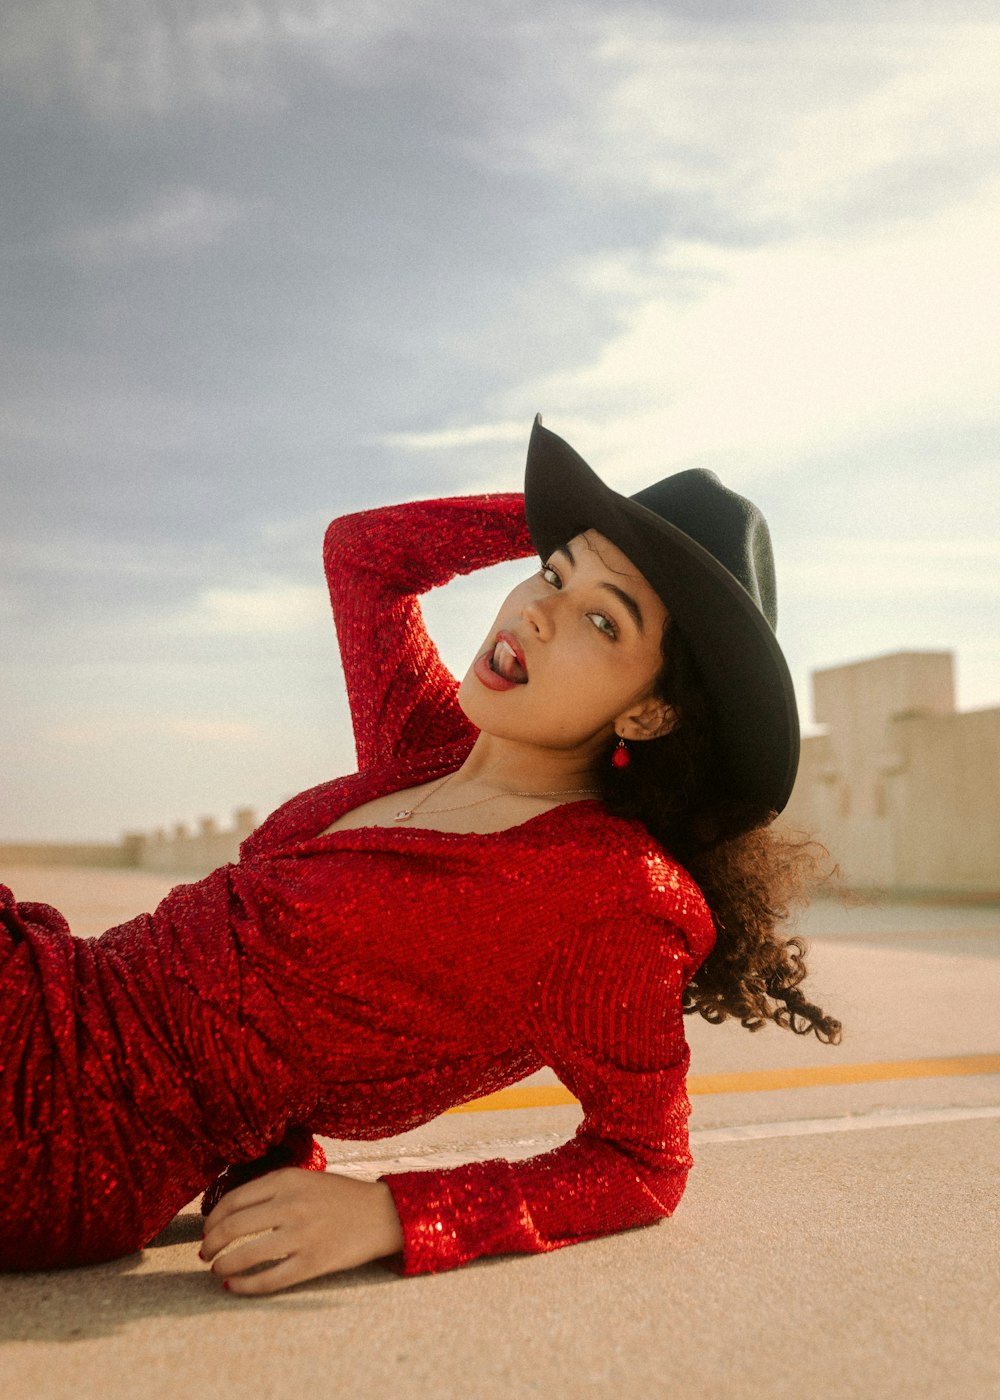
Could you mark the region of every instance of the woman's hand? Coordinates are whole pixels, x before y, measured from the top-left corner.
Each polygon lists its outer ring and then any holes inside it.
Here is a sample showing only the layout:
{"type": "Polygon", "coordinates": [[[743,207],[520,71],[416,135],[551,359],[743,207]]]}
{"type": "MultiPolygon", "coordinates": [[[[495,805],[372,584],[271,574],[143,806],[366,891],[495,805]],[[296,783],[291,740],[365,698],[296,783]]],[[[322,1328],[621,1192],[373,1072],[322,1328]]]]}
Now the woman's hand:
{"type": "Polygon", "coordinates": [[[340,1175],[285,1167],[230,1191],[208,1215],[200,1257],[212,1263],[212,1270],[233,1293],[249,1295],[267,1294],[334,1271],[350,1268],[400,1251],[403,1246],[402,1230],[389,1187],[383,1182],[371,1182],[340,1175]],[[271,1267],[250,1275],[243,1272],[267,1261],[275,1261],[271,1267]]]}

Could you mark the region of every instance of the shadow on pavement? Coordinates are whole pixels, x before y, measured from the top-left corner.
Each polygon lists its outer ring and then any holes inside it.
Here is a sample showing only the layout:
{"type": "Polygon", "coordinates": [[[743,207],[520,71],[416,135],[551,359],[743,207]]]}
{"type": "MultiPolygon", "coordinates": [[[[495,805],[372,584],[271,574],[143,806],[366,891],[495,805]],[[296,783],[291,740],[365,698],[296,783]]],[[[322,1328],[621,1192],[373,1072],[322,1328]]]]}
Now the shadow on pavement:
{"type": "Polygon", "coordinates": [[[99,1265],[34,1273],[0,1273],[0,1343],[19,1341],[70,1342],[115,1336],[135,1322],[154,1317],[174,1318],[198,1317],[235,1308],[245,1323],[249,1310],[261,1312],[322,1313],[338,1306],[338,1297],[357,1289],[400,1283],[399,1277],[377,1263],[307,1282],[266,1297],[252,1298],[230,1296],[197,1258],[191,1247],[201,1239],[201,1214],[188,1211],[176,1217],[144,1252],[99,1265]],[[192,1267],[161,1267],[162,1251],[182,1247],[192,1267]]]}

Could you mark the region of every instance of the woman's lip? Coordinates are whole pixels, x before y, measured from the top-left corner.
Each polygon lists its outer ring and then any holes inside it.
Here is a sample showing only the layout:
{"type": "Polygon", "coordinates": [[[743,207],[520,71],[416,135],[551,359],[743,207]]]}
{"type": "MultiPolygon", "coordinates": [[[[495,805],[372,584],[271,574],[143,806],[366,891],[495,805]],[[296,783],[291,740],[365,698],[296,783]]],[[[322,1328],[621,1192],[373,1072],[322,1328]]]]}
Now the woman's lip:
{"type": "Polygon", "coordinates": [[[517,682],[510,681],[493,671],[490,665],[490,659],[493,653],[492,648],[487,652],[476,658],[473,668],[473,672],[477,679],[487,688],[497,691],[505,691],[521,688],[517,682]]]}
{"type": "Polygon", "coordinates": [[[496,635],[495,644],[504,641],[509,646],[514,653],[518,662],[525,674],[526,679],[528,676],[528,670],[522,648],[515,637],[508,632],[501,630],[496,635]]]}

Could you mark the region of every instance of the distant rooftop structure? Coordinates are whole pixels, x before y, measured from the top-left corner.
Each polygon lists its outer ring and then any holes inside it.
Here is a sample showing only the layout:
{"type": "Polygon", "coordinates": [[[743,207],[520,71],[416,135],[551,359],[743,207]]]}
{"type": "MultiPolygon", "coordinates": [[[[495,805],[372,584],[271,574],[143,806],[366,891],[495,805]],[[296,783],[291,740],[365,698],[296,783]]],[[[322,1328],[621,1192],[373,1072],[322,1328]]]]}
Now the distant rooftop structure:
{"type": "Polygon", "coordinates": [[[178,876],[178,881],[206,874],[218,867],[238,860],[240,844],[256,826],[254,810],[240,807],[234,814],[232,828],[221,828],[211,817],[201,818],[195,831],[180,822],[167,831],[161,827],[150,833],[127,832],[118,843],[0,843],[0,865],[58,865],[136,869],[178,876]]]}
{"type": "Polygon", "coordinates": [[[817,835],[838,862],[849,886],[905,893],[1000,894],[1000,708],[960,713],[955,709],[954,660],[950,651],[898,652],[813,673],[814,716],[827,732],[804,739],[798,779],[783,821],[817,835]]]}

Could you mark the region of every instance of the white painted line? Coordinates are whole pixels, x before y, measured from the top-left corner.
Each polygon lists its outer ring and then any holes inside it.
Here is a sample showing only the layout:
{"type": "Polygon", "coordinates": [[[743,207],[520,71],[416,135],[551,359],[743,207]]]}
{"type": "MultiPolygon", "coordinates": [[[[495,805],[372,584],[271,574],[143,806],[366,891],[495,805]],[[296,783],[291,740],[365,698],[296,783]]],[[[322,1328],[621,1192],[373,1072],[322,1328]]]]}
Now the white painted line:
{"type": "MultiPolygon", "coordinates": [[[[692,1147],[707,1143],[724,1143],[870,1129],[903,1127],[1000,1117],[1000,1105],[922,1109],[892,1108],[874,1110],[870,1113],[821,1119],[789,1120],[696,1129],[690,1133],[692,1147]]],[[[329,1171],[371,1179],[383,1173],[456,1166],[501,1157],[510,1160],[522,1159],[558,1146],[567,1140],[565,1134],[552,1133],[525,1138],[469,1141],[440,1146],[413,1147],[398,1155],[390,1157],[355,1156],[338,1162],[332,1151],[329,1171]]]]}
{"type": "Polygon", "coordinates": [[[962,1106],[928,1109],[886,1108],[863,1114],[824,1119],[790,1120],[697,1129],[691,1131],[691,1143],[732,1142],[764,1138],[808,1135],[824,1133],[924,1125],[976,1119],[1000,1117],[1000,1106],[962,1106]]]}
{"type": "Polygon", "coordinates": [[[556,1147],[568,1140],[566,1134],[552,1133],[529,1138],[507,1139],[495,1139],[454,1143],[444,1146],[415,1147],[397,1156],[386,1158],[355,1157],[341,1162],[332,1159],[327,1170],[370,1178],[385,1172],[419,1170],[427,1167],[444,1168],[497,1158],[512,1160],[522,1159],[556,1147]]]}

